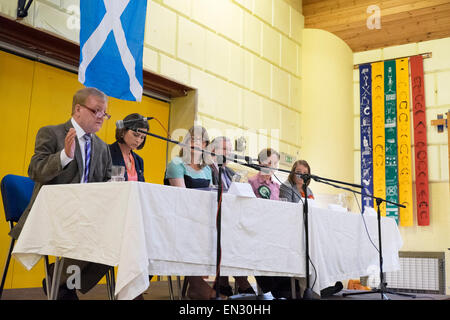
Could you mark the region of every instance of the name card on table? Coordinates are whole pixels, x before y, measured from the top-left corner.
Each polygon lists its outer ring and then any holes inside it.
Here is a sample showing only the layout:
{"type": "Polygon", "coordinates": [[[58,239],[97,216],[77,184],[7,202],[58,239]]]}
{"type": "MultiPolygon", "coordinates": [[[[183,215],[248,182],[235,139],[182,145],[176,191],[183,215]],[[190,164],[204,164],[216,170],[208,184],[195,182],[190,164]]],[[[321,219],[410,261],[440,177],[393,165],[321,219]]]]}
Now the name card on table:
{"type": "Polygon", "coordinates": [[[227,193],[229,194],[233,194],[237,196],[252,198],[256,198],[256,197],[250,184],[246,183],[234,182],[233,181],[227,193]]]}

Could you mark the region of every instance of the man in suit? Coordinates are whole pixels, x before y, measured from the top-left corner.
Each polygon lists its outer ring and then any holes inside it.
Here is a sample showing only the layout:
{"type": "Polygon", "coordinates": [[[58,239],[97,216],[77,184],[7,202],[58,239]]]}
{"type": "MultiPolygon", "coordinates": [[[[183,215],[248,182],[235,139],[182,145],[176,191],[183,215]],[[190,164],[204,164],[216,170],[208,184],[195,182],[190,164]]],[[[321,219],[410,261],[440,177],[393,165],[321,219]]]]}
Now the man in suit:
{"type": "Polygon", "coordinates": [[[222,164],[223,172],[222,178],[223,186],[223,190],[226,191],[228,190],[231,184],[233,177],[236,173],[231,168],[227,167],[227,161],[226,157],[228,157],[232,150],[232,147],[230,139],[224,136],[217,137],[211,142],[210,147],[211,152],[212,152],[220,157],[212,157],[213,161],[210,165],[212,172],[212,185],[218,185],[219,172],[218,161],[222,164]]]}
{"type": "MultiPolygon", "coordinates": [[[[107,104],[107,96],[102,92],[94,88],[83,88],[74,93],[72,107],[72,116],[70,120],[62,124],[42,127],[37,134],[35,144],[35,152],[31,159],[28,170],[29,177],[35,181],[35,185],[30,203],[15,226],[10,233],[13,238],[18,239],[33,204],[41,187],[45,185],[74,183],[103,182],[108,181],[111,177],[111,170],[112,162],[108,145],[95,135],[101,128],[105,119],[111,118],[106,112],[107,104]]],[[[71,274],[66,272],[68,266],[79,266],[81,273],[81,288],[77,288],[83,293],[89,291],[106,273],[109,267],[104,265],[89,262],[70,259],[64,259],[63,271],[61,277],[58,299],[78,299],[75,289],[67,287],[67,279],[71,274]]],[[[44,280],[43,282],[44,291],[46,291],[44,280]]]]}
{"type": "MultiPolygon", "coordinates": [[[[212,157],[213,162],[210,166],[212,171],[212,182],[214,185],[218,185],[219,175],[219,170],[218,163],[222,164],[223,171],[222,176],[222,182],[224,193],[228,190],[233,180],[233,176],[236,175],[235,171],[227,166],[227,160],[232,150],[232,145],[230,139],[224,136],[217,137],[210,143],[210,151],[217,155],[216,157],[212,157]]],[[[238,293],[247,294],[256,294],[248,281],[246,276],[235,276],[235,280],[238,286],[238,293]]],[[[219,289],[220,293],[229,296],[233,295],[233,290],[229,284],[228,277],[220,277],[219,282],[219,289]]],[[[217,290],[217,283],[214,284],[214,289],[217,290]]]]}

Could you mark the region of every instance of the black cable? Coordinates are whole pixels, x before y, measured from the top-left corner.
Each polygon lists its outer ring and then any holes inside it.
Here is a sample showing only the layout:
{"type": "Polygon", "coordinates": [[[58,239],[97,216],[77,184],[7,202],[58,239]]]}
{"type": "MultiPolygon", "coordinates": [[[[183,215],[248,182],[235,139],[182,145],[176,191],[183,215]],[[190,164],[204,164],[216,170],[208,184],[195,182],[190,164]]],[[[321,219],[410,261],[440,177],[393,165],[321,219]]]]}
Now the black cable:
{"type": "Polygon", "coordinates": [[[334,187],[346,190],[351,192],[354,194],[358,207],[360,210],[363,221],[365,227],[366,233],[371,243],[377,251],[378,253],[379,251],[379,250],[373,242],[368,231],[365,219],[358,201],[356,195],[355,191],[344,187],[338,186],[335,185],[325,181],[320,180],[319,182],[330,185],[334,187]]]}
{"type": "Polygon", "coordinates": [[[353,194],[357,203],[359,209],[361,213],[361,215],[365,228],[367,235],[369,239],[369,240],[375,249],[379,252],[379,250],[373,242],[368,231],[366,223],[363,212],[357,199],[356,193],[353,192],[353,194]]]}

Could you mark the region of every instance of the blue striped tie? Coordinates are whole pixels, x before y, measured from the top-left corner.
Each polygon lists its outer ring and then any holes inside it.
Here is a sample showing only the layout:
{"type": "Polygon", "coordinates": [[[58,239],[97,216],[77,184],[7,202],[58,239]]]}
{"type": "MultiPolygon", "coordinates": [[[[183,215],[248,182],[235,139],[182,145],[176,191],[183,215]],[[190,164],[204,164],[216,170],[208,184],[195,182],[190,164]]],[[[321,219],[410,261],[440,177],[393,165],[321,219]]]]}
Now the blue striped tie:
{"type": "Polygon", "coordinates": [[[85,134],[84,136],[85,142],[86,140],[85,147],[85,161],[84,174],[84,178],[83,182],[86,183],[88,182],[89,170],[90,165],[91,149],[91,138],[90,134],[85,134]]]}

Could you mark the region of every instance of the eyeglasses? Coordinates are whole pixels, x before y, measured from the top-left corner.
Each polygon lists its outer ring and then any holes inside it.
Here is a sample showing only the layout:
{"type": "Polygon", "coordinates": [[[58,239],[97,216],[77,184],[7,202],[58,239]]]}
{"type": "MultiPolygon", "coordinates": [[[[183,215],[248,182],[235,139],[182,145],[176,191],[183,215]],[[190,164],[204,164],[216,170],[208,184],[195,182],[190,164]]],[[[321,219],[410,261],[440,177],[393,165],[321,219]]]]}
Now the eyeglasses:
{"type": "Polygon", "coordinates": [[[192,141],[190,142],[203,142],[203,138],[200,136],[192,136],[190,140],[192,141]]]}
{"type": "Polygon", "coordinates": [[[93,113],[97,118],[106,118],[108,121],[111,117],[112,116],[107,113],[99,110],[94,110],[90,108],[85,105],[81,104],[78,104],[81,106],[87,109],[93,113]]]}

